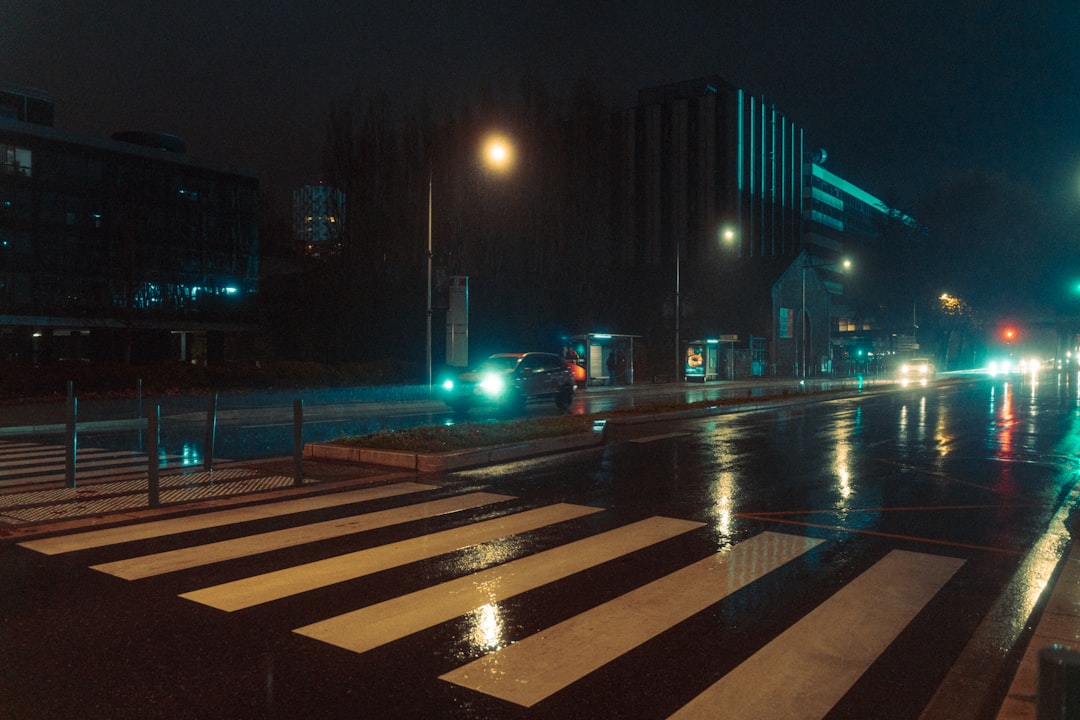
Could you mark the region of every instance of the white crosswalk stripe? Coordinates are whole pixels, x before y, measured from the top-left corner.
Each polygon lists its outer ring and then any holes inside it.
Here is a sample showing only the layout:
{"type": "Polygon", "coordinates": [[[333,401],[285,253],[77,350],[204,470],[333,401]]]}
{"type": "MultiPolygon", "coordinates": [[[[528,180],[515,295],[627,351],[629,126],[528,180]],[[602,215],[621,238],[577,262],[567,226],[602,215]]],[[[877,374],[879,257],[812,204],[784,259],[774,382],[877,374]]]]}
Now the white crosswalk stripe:
{"type": "Polygon", "coordinates": [[[399,508],[254,535],[92,566],[95,570],[132,580],[271,551],[413,521],[425,519],[513,499],[509,496],[486,493],[472,493],[467,495],[440,499],[399,508]]]}
{"type": "Polygon", "coordinates": [[[895,550],[676,713],[678,719],[730,717],[737,718],[815,718],[824,716],[889,644],[964,563],[959,559],[895,550]]]}
{"type": "Polygon", "coordinates": [[[352,491],[323,495],[198,515],[166,519],[136,525],[90,531],[22,542],[21,546],[49,555],[64,553],[193,531],[288,515],[353,503],[433,490],[434,486],[415,483],[401,483],[352,491]]]}
{"type": "Polygon", "coordinates": [[[651,583],[447,674],[442,679],[526,706],[532,705],[761,577],[772,570],[824,542],[820,540],[766,532],[651,583]]]}
{"type": "Polygon", "coordinates": [[[532,555],[467,576],[300,628],[294,632],[356,652],[363,652],[555,581],[702,526],[702,523],[655,517],[532,555]]]}
{"type": "MultiPolygon", "coordinates": [[[[332,555],[177,593],[185,600],[230,614],[446,555],[476,549],[466,574],[444,579],[435,574],[423,587],[366,605],[346,597],[334,615],[297,627],[282,625],[296,635],[362,654],[468,616],[498,615],[500,604],[557,582],[569,582],[612,561],[639,563],[642,551],[665,552],[706,525],[660,515],[612,527],[601,508],[562,503],[520,509],[515,497],[479,491],[430,497],[436,486],[407,482],[27,541],[19,545],[49,555],[110,547],[114,558],[130,543],[156,538],[174,549],[89,565],[95,570],[129,580],[145,579],[185,570],[184,582],[197,585],[201,567],[332,539],[349,544],[368,531],[399,527],[406,538],[345,552],[323,548],[314,554],[332,555]],[[605,528],[503,562],[481,548],[528,533],[582,521],[596,517],[605,528]],[[374,502],[387,501],[394,506],[306,524],[302,513],[374,502]],[[294,525],[281,530],[245,532],[245,523],[275,518],[294,525]],[[199,543],[189,532],[229,527],[231,539],[199,543]],[[470,523],[469,516],[483,513],[489,516],[470,523]]],[[[771,574],[828,544],[827,540],[767,530],[647,582],[517,640],[475,644],[473,656],[433,673],[430,680],[527,708],[574,693],[574,684],[596,673],[623,673],[616,661],[632,652],[650,652],[651,642],[771,574]]],[[[677,718],[823,718],[964,564],[962,559],[895,549],[762,647],[712,685],[691,688],[683,697],[697,696],[672,715],[677,718]]],[[[664,662],[657,662],[655,678],[663,676],[664,662]]]]}
{"type": "MultiPolygon", "coordinates": [[[[65,480],[66,460],[66,447],[62,444],[48,444],[0,442],[0,487],[12,487],[34,483],[59,482],[65,480]]],[[[148,460],[146,453],[134,451],[114,451],[101,448],[79,447],[76,454],[76,476],[86,479],[105,477],[114,477],[128,473],[146,473],[148,460]]],[[[180,458],[173,455],[162,455],[160,467],[168,467],[171,462],[180,458]]]]}
{"type": "Polygon", "coordinates": [[[384,547],[363,550],[183,594],[185,598],[227,611],[233,611],[389,569],[486,542],[525,532],[601,511],[597,508],[565,504],[559,504],[478,523],[465,527],[415,538],[384,547]]]}

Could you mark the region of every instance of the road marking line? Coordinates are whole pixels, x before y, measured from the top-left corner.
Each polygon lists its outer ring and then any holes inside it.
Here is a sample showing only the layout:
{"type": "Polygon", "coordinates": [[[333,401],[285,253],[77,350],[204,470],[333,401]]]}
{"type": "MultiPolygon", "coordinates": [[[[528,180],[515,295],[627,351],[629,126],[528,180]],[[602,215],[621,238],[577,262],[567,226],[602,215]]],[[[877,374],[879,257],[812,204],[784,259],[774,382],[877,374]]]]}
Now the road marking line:
{"type": "Polygon", "coordinates": [[[867,669],[965,562],[961,559],[898,550],[894,550],[674,714],[672,720],[692,718],[769,718],[773,720],[823,718],[867,669]]]}
{"type": "Polygon", "coordinates": [[[963,543],[924,537],[853,528],[842,526],[783,519],[769,515],[759,515],[751,513],[736,513],[735,517],[746,519],[820,529],[899,540],[911,541],[948,547],[1009,555],[1021,555],[1020,551],[1011,549],[963,543]]]}
{"type": "Polygon", "coordinates": [[[361,653],[482,608],[703,526],[703,523],[660,517],[654,517],[523,558],[300,628],[293,632],[355,652],[361,653]]]}
{"type": "MultiPolygon", "coordinates": [[[[1000,509],[1001,504],[970,504],[966,505],[943,505],[882,507],[854,507],[786,510],[778,511],[754,511],[749,514],[757,518],[767,518],[787,516],[826,515],[865,513],[928,512],[942,511],[1000,509]]],[[[1026,504],[1025,507],[1043,507],[1043,504],[1026,504]]]]}
{"type": "Polygon", "coordinates": [[[17,544],[47,555],[52,555],[211,528],[255,520],[282,516],[354,503],[434,490],[437,486],[407,482],[323,495],[313,496],[284,501],[119,527],[75,533],[68,535],[25,541],[17,544]]]}
{"type": "Polygon", "coordinates": [[[182,594],[184,598],[225,611],[230,612],[350,580],[494,540],[503,538],[603,511],[599,508],[567,504],[558,504],[481,522],[467,526],[435,533],[384,546],[367,549],[182,594]]]}
{"type": "Polygon", "coordinates": [[[477,492],[375,512],[293,527],[111,562],[90,566],[95,570],[129,580],[139,579],[320,541],[475,508],[514,499],[512,496],[477,492]]]}
{"type": "Polygon", "coordinates": [[[524,706],[530,707],[638,646],[824,542],[820,539],[770,532],[765,532],[585,612],[443,675],[441,679],[524,706]]]}
{"type": "Polygon", "coordinates": [[[645,444],[668,439],[686,437],[690,435],[689,433],[681,432],[674,432],[630,439],[629,442],[637,444],[645,444]]]}

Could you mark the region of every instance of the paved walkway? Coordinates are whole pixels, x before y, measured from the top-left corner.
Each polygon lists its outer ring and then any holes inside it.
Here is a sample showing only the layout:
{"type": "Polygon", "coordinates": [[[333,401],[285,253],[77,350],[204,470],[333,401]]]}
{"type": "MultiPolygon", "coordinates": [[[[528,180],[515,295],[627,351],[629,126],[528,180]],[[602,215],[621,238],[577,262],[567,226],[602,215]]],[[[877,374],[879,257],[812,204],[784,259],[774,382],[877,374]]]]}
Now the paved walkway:
{"type": "Polygon", "coordinates": [[[302,483],[296,483],[292,458],[222,464],[209,471],[198,469],[162,471],[159,482],[159,504],[155,508],[150,505],[149,481],[144,473],[81,481],[72,489],[55,482],[0,489],[0,541],[11,538],[19,539],[66,530],[129,521],[133,519],[186,513],[228,505],[270,500],[291,495],[320,492],[340,486],[393,481],[415,475],[377,467],[304,460],[302,483]]]}
{"type": "MultiPolygon", "coordinates": [[[[1079,523],[1073,521],[1070,525],[1070,550],[1060,565],[1058,573],[1050,586],[1050,596],[1043,609],[1006,698],[997,716],[997,720],[1065,720],[1080,718],[1080,706],[1073,704],[1062,713],[1038,715],[1039,655],[1042,650],[1056,646],[1080,650],[1080,543],[1074,542],[1079,523]]],[[[1080,699],[1080,656],[1070,656],[1072,683],[1068,692],[1074,702],[1080,699]]]]}

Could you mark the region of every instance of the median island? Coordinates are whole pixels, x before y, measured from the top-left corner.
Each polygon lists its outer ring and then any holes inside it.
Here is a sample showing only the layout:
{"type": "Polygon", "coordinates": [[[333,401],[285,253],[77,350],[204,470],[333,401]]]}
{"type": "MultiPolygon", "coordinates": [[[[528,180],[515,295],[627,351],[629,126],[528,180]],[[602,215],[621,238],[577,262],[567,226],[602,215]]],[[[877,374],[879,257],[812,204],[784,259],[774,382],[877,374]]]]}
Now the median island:
{"type": "Polygon", "coordinates": [[[792,393],[790,388],[778,388],[775,393],[742,397],[733,397],[695,402],[665,403],[593,414],[567,415],[552,417],[527,417],[508,420],[493,419],[461,422],[451,425],[423,426],[399,430],[385,430],[366,435],[342,438],[330,444],[338,447],[417,453],[447,453],[561,437],[599,433],[607,423],[631,423],[672,418],[702,416],[730,411],[733,406],[758,405],[797,397],[803,399],[853,394],[850,389],[821,390],[792,393]]]}

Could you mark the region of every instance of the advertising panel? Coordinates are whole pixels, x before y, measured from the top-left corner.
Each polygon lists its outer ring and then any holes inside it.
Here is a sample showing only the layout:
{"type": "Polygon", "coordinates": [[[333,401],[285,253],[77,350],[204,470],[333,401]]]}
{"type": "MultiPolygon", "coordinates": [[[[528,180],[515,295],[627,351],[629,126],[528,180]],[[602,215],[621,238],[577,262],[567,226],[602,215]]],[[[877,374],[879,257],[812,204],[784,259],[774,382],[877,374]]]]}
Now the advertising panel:
{"type": "Polygon", "coordinates": [[[446,317],[446,356],[448,365],[456,367],[468,367],[468,276],[452,276],[449,284],[448,307],[446,317]]]}
{"type": "Polygon", "coordinates": [[[685,377],[688,379],[704,379],[706,371],[706,353],[707,351],[705,343],[692,343],[687,346],[686,355],[685,377]]]}

